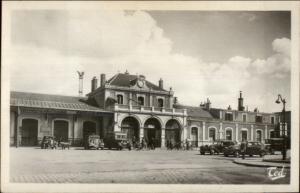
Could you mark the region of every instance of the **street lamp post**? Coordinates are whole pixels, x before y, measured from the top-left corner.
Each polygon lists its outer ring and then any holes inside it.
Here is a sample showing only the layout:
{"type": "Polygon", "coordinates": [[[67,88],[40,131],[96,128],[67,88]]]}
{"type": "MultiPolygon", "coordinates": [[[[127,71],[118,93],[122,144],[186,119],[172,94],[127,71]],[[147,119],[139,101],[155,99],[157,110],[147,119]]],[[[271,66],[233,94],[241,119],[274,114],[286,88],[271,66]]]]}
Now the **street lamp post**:
{"type": "Polygon", "coordinates": [[[286,100],[282,98],[283,97],[279,94],[278,93],[278,98],[275,102],[278,104],[282,103],[283,105],[282,113],[283,121],[283,125],[282,123],[283,129],[282,129],[283,145],[282,152],[283,158],[281,159],[285,160],[286,158],[286,134],[285,136],[286,128],[285,112],[285,108],[286,100]]]}

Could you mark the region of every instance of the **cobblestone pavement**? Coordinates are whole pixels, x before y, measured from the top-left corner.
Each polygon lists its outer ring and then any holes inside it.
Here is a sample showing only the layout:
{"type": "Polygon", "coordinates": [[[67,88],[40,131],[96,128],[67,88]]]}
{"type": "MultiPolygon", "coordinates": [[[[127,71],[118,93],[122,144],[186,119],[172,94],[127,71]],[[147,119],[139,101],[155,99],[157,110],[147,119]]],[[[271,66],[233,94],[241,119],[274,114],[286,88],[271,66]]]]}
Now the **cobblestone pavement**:
{"type": "Polygon", "coordinates": [[[266,168],[250,167],[235,164],[231,161],[235,158],[226,158],[221,155],[201,155],[196,151],[168,151],[164,150],[146,151],[83,150],[81,149],[59,150],[43,150],[31,147],[32,148],[10,148],[10,182],[33,183],[133,183],[156,184],[175,184],[179,183],[186,184],[272,184],[284,184],[289,183],[289,169],[286,170],[287,177],[272,181],[268,178],[266,168]]]}

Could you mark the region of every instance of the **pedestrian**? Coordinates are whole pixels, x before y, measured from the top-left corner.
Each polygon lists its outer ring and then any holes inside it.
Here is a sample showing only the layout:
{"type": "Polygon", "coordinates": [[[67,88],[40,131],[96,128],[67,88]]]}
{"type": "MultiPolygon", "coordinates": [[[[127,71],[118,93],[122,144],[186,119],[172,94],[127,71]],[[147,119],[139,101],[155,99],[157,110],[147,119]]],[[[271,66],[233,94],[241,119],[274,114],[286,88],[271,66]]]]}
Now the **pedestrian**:
{"type": "Polygon", "coordinates": [[[242,139],[241,146],[240,147],[240,151],[242,155],[242,159],[245,159],[245,155],[247,146],[247,143],[245,139],[242,139]]]}

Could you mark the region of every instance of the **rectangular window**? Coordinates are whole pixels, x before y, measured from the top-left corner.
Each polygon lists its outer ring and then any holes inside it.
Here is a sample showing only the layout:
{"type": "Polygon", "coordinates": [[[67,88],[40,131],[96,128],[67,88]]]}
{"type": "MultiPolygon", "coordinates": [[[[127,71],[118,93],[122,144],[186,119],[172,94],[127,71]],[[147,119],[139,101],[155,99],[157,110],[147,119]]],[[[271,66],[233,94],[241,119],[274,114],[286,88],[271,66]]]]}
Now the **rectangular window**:
{"type": "Polygon", "coordinates": [[[245,114],[243,114],[243,122],[246,122],[247,120],[247,118],[245,114]]]}
{"type": "Polygon", "coordinates": [[[275,124],[274,123],[275,118],[273,117],[271,117],[271,124],[275,124]]]}
{"type": "Polygon", "coordinates": [[[228,121],[233,121],[233,114],[231,113],[225,113],[225,120],[228,121]]]}
{"type": "Polygon", "coordinates": [[[258,123],[262,123],[262,116],[257,115],[255,119],[255,122],[258,123]]]}

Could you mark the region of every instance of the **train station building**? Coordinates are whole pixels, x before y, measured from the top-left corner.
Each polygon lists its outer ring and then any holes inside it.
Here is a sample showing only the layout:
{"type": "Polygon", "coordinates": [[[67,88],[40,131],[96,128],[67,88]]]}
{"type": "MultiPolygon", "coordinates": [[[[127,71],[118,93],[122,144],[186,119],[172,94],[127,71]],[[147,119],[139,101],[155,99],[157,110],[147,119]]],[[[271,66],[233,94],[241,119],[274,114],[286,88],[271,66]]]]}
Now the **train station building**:
{"type": "Polygon", "coordinates": [[[198,106],[187,106],[179,103],[172,89],[165,89],[162,78],[156,84],[149,82],[144,75],[133,75],[126,72],[117,74],[107,80],[105,74],[100,75],[100,85],[96,77],[91,80],[91,92],[84,97],[32,93],[11,91],[10,108],[10,141],[12,146],[37,146],[44,136],[54,136],[64,141],[68,141],[74,146],[82,146],[84,136],[94,133],[104,138],[108,132],[119,131],[127,133],[127,138],[141,140],[144,136],[145,140],[155,139],[157,147],[165,147],[167,141],[177,142],[188,140],[196,147],[205,144],[209,144],[218,139],[226,139],[240,142],[243,138],[249,141],[262,141],[275,136],[280,125],[279,113],[262,113],[257,110],[251,112],[245,109],[243,105],[244,100],[241,92],[238,101],[238,109],[231,109],[229,105],[228,109],[212,108],[209,100],[198,106]]]}

